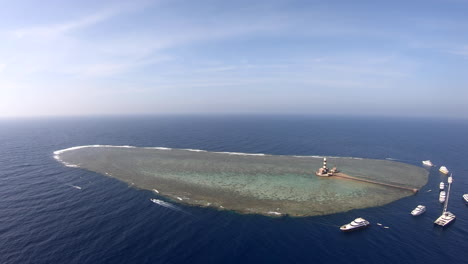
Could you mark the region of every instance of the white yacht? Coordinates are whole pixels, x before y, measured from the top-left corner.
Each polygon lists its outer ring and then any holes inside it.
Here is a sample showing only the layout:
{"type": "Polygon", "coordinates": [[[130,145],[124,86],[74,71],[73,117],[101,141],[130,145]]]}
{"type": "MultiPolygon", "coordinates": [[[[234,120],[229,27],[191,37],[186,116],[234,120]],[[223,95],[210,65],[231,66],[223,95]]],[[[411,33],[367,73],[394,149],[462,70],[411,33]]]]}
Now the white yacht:
{"type": "Polygon", "coordinates": [[[426,207],[423,205],[418,205],[413,211],[412,209],[411,215],[416,216],[423,214],[426,210],[426,207]]]}
{"type": "MultiPolygon", "coordinates": [[[[447,210],[450,192],[452,181],[453,183],[452,174],[448,179],[447,198],[444,205],[443,211],[441,216],[435,220],[434,224],[436,224],[443,227],[448,225],[449,224],[454,220],[455,220],[456,216],[452,213],[448,211],[447,210]]],[[[446,193],[443,190],[441,193],[443,192],[446,193]]]]}
{"type": "Polygon", "coordinates": [[[463,197],[463,198],[466,204],[467,203],[468,205],[468,194],[464,194],[463,197]]]}
{"type": "Polygon", "coordinates": [[[448,211],[445,211],[439,218],[438,217],[434,223],[443,227],[444,226],[448,225],[451,222],[457,217],[452,213],[448,211]]]}
{"type": "Polygon", "coordinates": [[[445,191],[441,191],[439,195],[439,201],[440,203],[444,203],[446,199],[446,193],[445,191]]]}
{"type": "Polygon", "coordinates": [[[441,191],[444,190],[445,185],[443,184],[445,183],[441,182],[440,183],[439,187],[441,191]]]}
{"type": "Polygon", "coordinates": [[[440,172],[444,174],[448,174],[449,172],[449,171],[445,166],[441,166],[439,170],[440,172]]]}
{"type": "Polygon", "coordinates": [[[370,225],[370,223],[366,220],[362,218],[356,218],[356,219],[351,222],[351,223],[341,226],[340,229],[342,231],[351,231],[359,229],[364,228],[370,225]]]}
{"type": "Polygon", "coordinates": [[[433,165],[433,163],[429,160],[424,160],[426,161],[422,161],[423,165],[429,166],[432,167],[433,165]]]}

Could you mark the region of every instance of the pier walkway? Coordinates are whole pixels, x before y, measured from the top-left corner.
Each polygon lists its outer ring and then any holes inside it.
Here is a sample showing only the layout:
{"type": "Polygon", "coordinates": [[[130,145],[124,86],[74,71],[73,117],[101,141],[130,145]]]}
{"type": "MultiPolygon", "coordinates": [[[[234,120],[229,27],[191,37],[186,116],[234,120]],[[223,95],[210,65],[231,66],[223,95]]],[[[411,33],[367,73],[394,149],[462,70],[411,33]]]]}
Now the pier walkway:
{"type": "Polygon", "coordinates": [[[411,191],[415,193],[419,192],[418,191],[418,189],[407,187],[397,185],[386,183],[379,182],[371,180],[366,179],[358,178],[344,174],[340,172],[336,173],[335,173],[330,177],[337,177],[351,180],[364,182],[374,184],[390,187],[399,189],[411,191]]]}

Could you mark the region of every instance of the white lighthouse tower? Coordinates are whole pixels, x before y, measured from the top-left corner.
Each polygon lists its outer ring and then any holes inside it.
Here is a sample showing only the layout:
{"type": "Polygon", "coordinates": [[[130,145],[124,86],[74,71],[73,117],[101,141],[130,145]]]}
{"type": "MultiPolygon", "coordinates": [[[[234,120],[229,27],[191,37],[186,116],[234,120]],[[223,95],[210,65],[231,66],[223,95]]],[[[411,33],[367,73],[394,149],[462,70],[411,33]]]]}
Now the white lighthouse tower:
{"type": "Polygon", "coordinates": [[[325,156],[323,160],[323,166],[317,170],[315,174],[318,176],[325,177],[331,176],[331,173],[330,175],[329,170],[327,166],[327,160],[325,156]]]}
{"type": "Polygon", "coordinates": [[[337,168],[335,167],[334,167],[331,169],[330,170],[327,166],[327,159],[328,158],[324,157],[323,162],[323,166],[317,170],[315,174],[318,176],[324,177],[333,176],[334,174],[339,172],[337,168]]]}

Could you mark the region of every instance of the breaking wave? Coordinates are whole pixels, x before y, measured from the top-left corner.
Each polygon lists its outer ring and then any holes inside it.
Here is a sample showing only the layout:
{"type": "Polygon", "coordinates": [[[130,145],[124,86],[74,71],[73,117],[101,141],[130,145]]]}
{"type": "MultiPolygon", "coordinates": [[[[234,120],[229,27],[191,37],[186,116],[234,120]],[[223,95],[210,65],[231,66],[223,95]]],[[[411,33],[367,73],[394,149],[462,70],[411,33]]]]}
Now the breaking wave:
{"type": "MultiPolygon", "coordinates": [[[[136,146],[124,145],[119,146],[117,145],[84,145],[82,146],[76,146],[64,149],[54,151],[53,153],[55,159],[60,160],[59,155],[65,152],[75,150],[86,148],[140,148],[136,146]]],[[[364,158],[354,157],[343,157],[331,156],[309,155],[293,155],[293,157],[302,158],[325,158],[323,157],[331,158],[352,159],[361,160],[364,158]]],[[[271,154],[257,153],[232,152],[212,152],[212,153],[232,155],[247,156],[271,156],[271,154]]],[[[168,150],[173,150],[173,148],[165,147],[141,147],[144,149],[168,150]]],[[[189,149],[180,149],[185,150],[193,152],[210,152],[210,151],[199,149],[193,149],[187,148],[189,149]]]]}

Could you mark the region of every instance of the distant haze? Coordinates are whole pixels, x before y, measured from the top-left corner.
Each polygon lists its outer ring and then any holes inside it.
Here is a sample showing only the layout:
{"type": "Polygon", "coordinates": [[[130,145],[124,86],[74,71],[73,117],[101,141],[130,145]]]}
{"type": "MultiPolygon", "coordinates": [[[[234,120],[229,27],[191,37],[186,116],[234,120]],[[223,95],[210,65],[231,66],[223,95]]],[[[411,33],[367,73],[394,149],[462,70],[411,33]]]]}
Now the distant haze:
{"type": "Polygon", "coordinates": [[[163,1],[51,1],[19,0],[2,2],[0,30],[0,117],[190,113],[331,114],[468,118],[468,0],[388,1],[163,1]]]}

